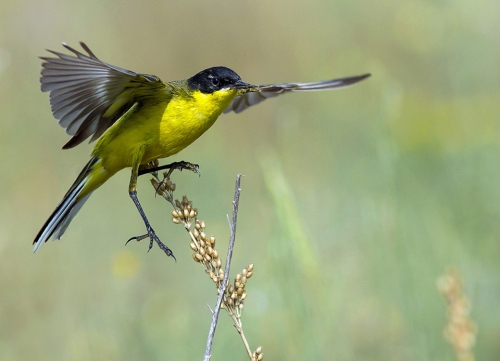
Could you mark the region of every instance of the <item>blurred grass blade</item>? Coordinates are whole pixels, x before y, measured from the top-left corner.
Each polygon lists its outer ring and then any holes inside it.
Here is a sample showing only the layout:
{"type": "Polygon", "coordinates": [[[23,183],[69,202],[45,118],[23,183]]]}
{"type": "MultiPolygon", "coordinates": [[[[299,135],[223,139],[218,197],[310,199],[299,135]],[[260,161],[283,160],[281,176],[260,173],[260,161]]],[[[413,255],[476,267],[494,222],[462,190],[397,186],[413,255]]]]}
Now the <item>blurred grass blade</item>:
{"type": "MultiPolygon", "coordinates": [[[[317,259],[310,240],[308,240],[302,221],[293,191],[282,170],[281,163],[273,149],[266,148],[259,159],[267,189],[272,198],[274,207],[278,220],[283,231],[283,236],[275,240],[280,244],[269,245],[274,248],[279,248],[280,252],[273,252],[276,254],[282,254],[285,258],[290,252],[293,259],[294,265],[299,265],[302,270],[306,275],[308,279],[319,277],[319,271],[317,259]],[[288,249],[289,252],[281,252],[288,249]]],[[[282,261],[287,262],[292,261],[288,259],[282,261]]]]}

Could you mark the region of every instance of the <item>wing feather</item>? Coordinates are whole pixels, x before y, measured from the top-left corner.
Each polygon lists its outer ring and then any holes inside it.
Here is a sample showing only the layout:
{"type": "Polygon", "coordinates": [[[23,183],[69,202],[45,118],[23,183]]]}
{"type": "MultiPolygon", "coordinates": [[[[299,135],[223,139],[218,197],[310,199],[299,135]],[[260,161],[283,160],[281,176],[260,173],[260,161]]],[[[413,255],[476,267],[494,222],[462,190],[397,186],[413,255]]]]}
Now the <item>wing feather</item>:
{"type": "Polygon", "coordinates": [[[82,53],[63,43],[63,46],[74,54],[70,55],[51,50],[47,50],[57,57],[42,57],[41,86],[42,91],[50,93],[50,103],[53,114],[60,124],[72,138],[63,148],[72,148],[91,136],[91,142],[99,137],[137,102],[148,96],[153,96],[158,89],[164,88],[165,84],[158,77],[147,74],[136,73],[104,62],[97,58],[85,43],[79,42],[86,54],[82,53]],[[116,108],[109,109],[114,103],[116,108]]]}
{"type": "Polygon", "coordinates": [[[224,113],[228,113],[232,111],[239,113],[251,106],[258,104],[269,98],[294,91],[313,91],[330,90],[344,88],[352,85],[367,78],[371,74],[366,74],[362,75],[317,82],[299,83],[288,83],[257,86],[258,92],[249,92],[235,98],[225,110],[224,113]]]}

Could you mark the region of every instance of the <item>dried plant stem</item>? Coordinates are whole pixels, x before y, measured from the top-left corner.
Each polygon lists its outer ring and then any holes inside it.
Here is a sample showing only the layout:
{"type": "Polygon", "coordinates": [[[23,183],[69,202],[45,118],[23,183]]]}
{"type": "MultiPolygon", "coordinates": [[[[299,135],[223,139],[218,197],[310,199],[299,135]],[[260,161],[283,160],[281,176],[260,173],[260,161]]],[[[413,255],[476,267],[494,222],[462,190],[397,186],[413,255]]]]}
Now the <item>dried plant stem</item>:
{"type": "Polygon", "coordinates": [[[241,337],[246,349],[251,360],[252,360],[252,352],[245,336],[243,330],[243,328],[239,326],[236,327],[236,328],[241,337]]]}
{"type": "MultiPolygon", "coordinates": [[[[237,219],[239,200],[241,190],[240,185],[242,175],[238,174],[236,177],[236,183],[233,203],[232,222],[230,225],[230,239],[226,261],[223,281],[220,286],[216,306],[213,312],[211,324],[207,341],[206,349],[204,357],[204,361],[210,360],[213,340],[222,303],[228,282],[230,267],[235,240],[237,219]]],[[[243,341],[251,358],[251,351],[240,327],[238,331],[243,337],[243,341]]]]}
{"type": "MultiPolygon", "coordinates": [[[[251,361],[262,361],[264,356],[260,345],[253,353],[251,350],[242,328],[241,317],[241,312],[244,307],[244,301],[247,295],[245,288],[247,281],[252,277],[254,265],[250,264],[236,275],[233,283],[229,284],[229,272],[235,241],[239,200],[241,191],[240,184],[242,175],[238,174],[236,178],[232,215],[232,222],[228,219],[230,230],[230,238],[224,271],[222,267],[222,262],[216,247],[216,241],[215,236],[208,236],[205,232],[205,222],[197,218],[198,211],[185,195],[181,201],[172,199],[175,186],[170,180],[171,171],[165,173],[162,182],[158,178],[157,173],[153,173],[154,177],[151,181],[156,192],[172,204],[173,208],[172,215],[172,221],[176,224],[182,224],[190,237],[190,248],[194,251],[193,256],[194,261],[203,265],[206,272],[217,287],[218,295],[216,306],[212,312],[212,318],[204,357],[204,361],[210,361],[213,340],[221,308],[225,309],[229,316],[233,319],[234,325],[244,344],[251,361]]],[[[189,169],[197,172],[197,168],[187,162],[175,163],[171,169],[180,166],[184,170],[188,164],[189,169]]]]}

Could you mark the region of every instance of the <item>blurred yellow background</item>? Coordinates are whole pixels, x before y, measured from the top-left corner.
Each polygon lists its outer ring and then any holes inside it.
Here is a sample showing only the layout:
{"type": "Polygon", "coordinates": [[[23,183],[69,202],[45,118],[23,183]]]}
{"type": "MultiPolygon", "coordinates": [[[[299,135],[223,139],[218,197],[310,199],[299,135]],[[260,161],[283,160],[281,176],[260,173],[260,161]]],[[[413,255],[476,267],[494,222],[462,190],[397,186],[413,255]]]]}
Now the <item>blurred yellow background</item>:
{"type": "MultiPolygon", "coordinates": [[[[374,76],[352,88],[336,92],[293,94],[270,100],[239,115],[224,115],[204,136],[172,160],[185,160],[201,164],[201,178],[187,172],[174,174],[178,198],[187,193],[207,225],[207,232],[217,236],[219,252],[225,256],[229,233],[225,214],[230,213],[236,173],[244,173],[235,255],[232,266],[233,275],[251,262],[256,267],[250,283],[242,320],[252,348],[262,345],[268,360],[455,360],[453,349],[442,336],[447,317],[444,303],[436,288],[436,279],[451,265],[460,269],[479,331],[474,353],[480,360],[500,360],[500,238],[500,21],[500,3],[494,0],[468,1],[254,1],[65,1],[3,0],[0,6],[0,148],[2,155],[0,206],[0,360],[201,360],[211,318],[206,304],[215,305],[215,288],[192,259],[185,231],[170,221],[170,206],[155,194],[146,176],[139,181],[139,197],[160,238],[174,250],[178,262],[169,259],[155,246],[148,254],[146,241],[123,246],[127,239],[144,232],[143,224],[127,193],[129,172],[123,171],[94,193],[61,240],[44,246],[33,255],[31,241],[87,161],[91,145],[62,152],[61,147],[68,139],[51,114],[47,94],[41,93],[39,82],[40,64],[46,48],[63,52],[62,40],[75,48],[82,39],[103,61],[135,71],[156,74],[164,80],[184,79],[209,66],[226,65],[240,74],[245,81],[258,84],[297,81],[314,81],[371,72],[374,76]]],[[[245,360],[247,355],[227,316],[222,314],[214,343],[213,360],[245,360]]]]}

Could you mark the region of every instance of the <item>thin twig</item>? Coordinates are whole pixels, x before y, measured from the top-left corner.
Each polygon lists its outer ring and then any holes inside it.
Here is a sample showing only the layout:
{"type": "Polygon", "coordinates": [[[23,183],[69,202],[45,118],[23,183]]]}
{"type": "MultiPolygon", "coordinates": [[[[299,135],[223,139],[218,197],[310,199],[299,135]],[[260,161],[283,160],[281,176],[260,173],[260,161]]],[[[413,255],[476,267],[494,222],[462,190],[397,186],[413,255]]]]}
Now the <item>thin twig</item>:
{"type": "Polygon", "coordinates": [[[237,329],[241,337],[246,349],[249,356],[252,361],[252,352],[249,345],[247,340],[243,331],[243,329],[240,325],[237,329]]]}
{"type": "Polygon", "coordinates": [[[216,305],[212,315],[212,320],[207,341],[206,349],[204,357],[204,361],[209,361],[211,357],[211,352],[213,340],[223,299],[228,282],[229,273],[236,233],[237,217],[240,193],[241,192],[240,183],[242,174],[238,174],[236,177],[235,191],[233,203],[232,222],[230,225],[230,238],[224,273],[224,278],[219,290],[219,293],[216,305]]]}

